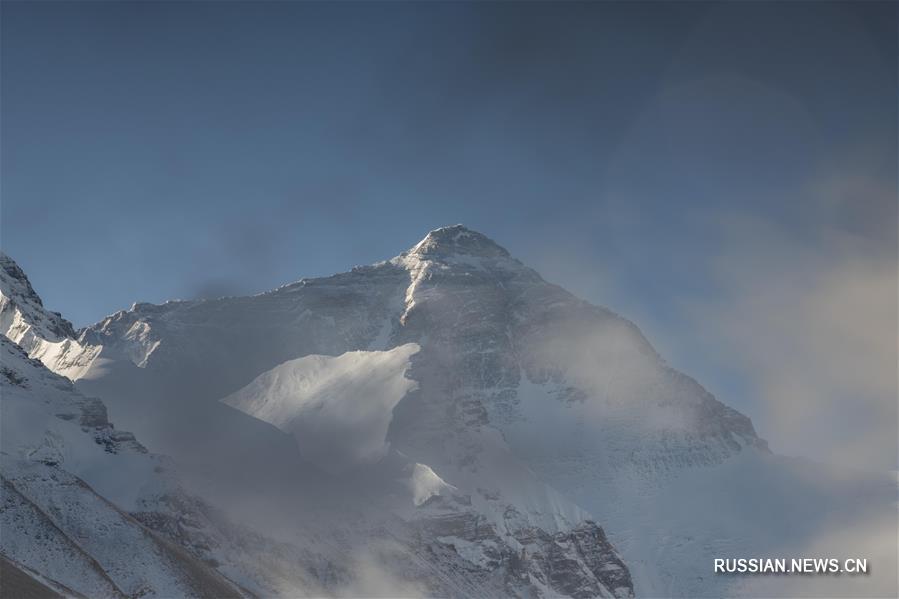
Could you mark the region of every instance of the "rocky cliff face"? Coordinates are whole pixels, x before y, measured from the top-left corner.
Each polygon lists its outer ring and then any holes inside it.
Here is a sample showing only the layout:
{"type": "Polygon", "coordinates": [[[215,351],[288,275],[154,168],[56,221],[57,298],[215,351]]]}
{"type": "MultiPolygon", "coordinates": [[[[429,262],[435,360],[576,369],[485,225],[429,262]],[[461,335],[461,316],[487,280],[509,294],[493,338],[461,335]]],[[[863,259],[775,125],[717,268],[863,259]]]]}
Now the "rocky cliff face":
{"type": "Polygon", "coordinates": [[[606,538],[601,528],[591,521],[584,521],[573,529],[552,534],[535,527],[517,530],[514,536],[517,545],[511,548],[488,520],[473,514],[426,519],[419,523],[420,530],[437,540],[423,546],[426,552],[436,554],[447,549],[465,558],[468,577],[473,580],[486,580],[496,577],[497,570],[502,574],[504,594],[519,596],[525,591],[538,595],[559,595],[576,598],[600,597],[604,596],[625,597],[632,596],[633,588],[627,568],[606,538]]]}

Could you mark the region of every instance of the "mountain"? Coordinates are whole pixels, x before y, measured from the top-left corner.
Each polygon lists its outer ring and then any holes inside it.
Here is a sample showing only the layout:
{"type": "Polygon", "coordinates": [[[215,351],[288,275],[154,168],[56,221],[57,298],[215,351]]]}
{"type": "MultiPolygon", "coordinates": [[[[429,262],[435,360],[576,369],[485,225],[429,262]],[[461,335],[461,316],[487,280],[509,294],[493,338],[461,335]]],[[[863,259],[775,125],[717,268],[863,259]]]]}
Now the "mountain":
{"type": "Polygon", "coordinates": [[[24,349],[31,357],[39,359],[55,372],[73,379],[83,376],[98,349],[83,346],[75,340],[76,334],[71,324],[58,313],[46,310],[40,297],[36,294],[24,272],[10,257],[0,251],[0,332],[24,349]]]}
{"type": "MultiPolygon", "coordinates": [[[[433,469],[391,448],[385,439],[392,409],[415,384],[404,376],[417,346],[410,344],[391,351],[360,352],[339,358],[307,356],[259,382],[261,390],[289,375],[289,385],[264,393],[276,408],[280,394],[298,384],[310,397],[311,413],[285,420],[302,433],[329,422],[335,427],[316,439],[299,441],[300,450],[322,446],[305,458],[289,436],[217,401],[175,416],[176,405],[157,394],[164,386],[146,377],[146,394],[133,376],[152,371],[110,356],[116,350],[87,343],[91,330],[81,332],[79,345],[90,370],[84,384],[114,381],[116,371],[125,378],[124,393],[165,408],[168,421],[185,420],[177,429],[188,434],[187,442],[173,447],[180,473],[166,460],[147,452],[134,436],[111,427],[103,403],[76,390],[69,380],[51,372],[5,336],[3,414],[4,515],[2,553],[18,584],[42,585],[64,595],[74,592],[89,596],[184,596],[370,594],[476,597],[509,595],[632,596],[629,573],[599,527],[585,514],[527,475],[529,488],[565,507],[572,519],[563,525],[554,511],[548,528],[525,516],[511,532],[495,511],[485,513],[467,490],[446,483],[433,469]],[[329,436],[334,434],[367,436],[359,454],[329,436]],[[176,450],[205,448],[205,459],[191,460],[176,450]],[[360,392],[382,398],[377,406],[359,404],[360,392]],[[303,418],[310,418],[314,428],[303,430],[303,418]]],[[[18,314],[23,329],[42,332],[41,325],[52,320],[20,269],[12,268],[33,309],[22,311],[23,298],[6,296],[4,310],[18,314]]],[[[72,340],[70,327],[53,337],[54,344],[72,340]]],[[[49,341],[34,335],[36,352],[49,341]]],[[[111,405],[129,405],[112,396],[111,405]]]]}
{"type": "MultiPolygon", "coordinates": [[[[793,596],[802,592],[794,576],[768,580],[762,592],[753,580],[712,574],[713,558],[750,556],[861,555],[872,549],[846,532],[875,518],[880,529],[895,530],[896,479],[876,474],[837,472],[821,464],[773,455],[746,416],[718,401],[696,381],[668,366],[634,324],[605,308],[594,306],[551,284],[484,235],[459,225],[438,229],[395,258],[325,278],[304,279],[256,296],[134,305],[78,332],[77,389],[103,399],[113,420],[131,430],[153,451],[172,455],[191,492],[263,537],[303,548],[302,538],[342,539],[332,556],[380,541],[360,559],[409,592],[451,596],[554,595],[723,596],[793,596]]],[[[895,548],[878,546],[872,575],[852,582],[845,594],[895,595],[895,548]]],[[[328,579],[319,567],[309,580],[328,579]]]]}

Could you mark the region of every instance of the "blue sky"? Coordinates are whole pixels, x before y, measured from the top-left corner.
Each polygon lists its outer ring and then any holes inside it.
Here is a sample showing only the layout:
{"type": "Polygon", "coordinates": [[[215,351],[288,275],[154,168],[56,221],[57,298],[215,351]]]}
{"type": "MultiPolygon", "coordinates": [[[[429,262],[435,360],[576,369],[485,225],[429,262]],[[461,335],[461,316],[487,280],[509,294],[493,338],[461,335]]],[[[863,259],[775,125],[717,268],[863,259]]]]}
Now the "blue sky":
{"type": "MultiPolygon", "coordinates": [[[[840,355],[821,356],[801,343],[832,324],[832,310],[845,315],[860,354],[887,346],[884,330],[895,336],[895,297],[846,297],[786,319],[780,310],[818,300],[817,289],[845,290],[847,277],[870,274],[854,287],[881,289],[896,265],[897,4],[893,3],[407,3],[3,2],[0,167],[2,171],[2,248],[24,267],[47,305],[83,326],[134,302],[258,292],[306,276],[324,275],[394,256],[437,226],[461,222],[492,237],[547,278],[635,320],[672,364],[686,370],[776,438],[780,384],[842,364],[840,355]],[[771,364],[769,348],[794,345],[809,363],[771,364]],[[877,322],[851,319],[877,312],[877,322]]],[[[890,392],[883,368],[859,381],[830,381],[871,396],[886,410],[890,392]]]]}

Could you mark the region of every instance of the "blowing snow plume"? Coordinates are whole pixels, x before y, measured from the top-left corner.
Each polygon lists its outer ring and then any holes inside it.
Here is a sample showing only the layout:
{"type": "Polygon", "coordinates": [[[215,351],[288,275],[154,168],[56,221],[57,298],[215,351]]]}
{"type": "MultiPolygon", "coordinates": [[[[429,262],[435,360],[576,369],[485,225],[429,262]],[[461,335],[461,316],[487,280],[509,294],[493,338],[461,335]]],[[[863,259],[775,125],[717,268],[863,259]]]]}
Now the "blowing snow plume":
{"type": "Polygon", "coordinates": [[[394,407],[417,384],[405,376],[411,357],[421,349],[414,342],[386,351],[352,351],[336,357],[311,355],[286,362],[259,376],[247,386],[222,400],[226,404],[295,436],[303,456],[318,467],[335,474],[364,464],[376,462],[387,454],[389,446],[386,438],[394,407]]]}

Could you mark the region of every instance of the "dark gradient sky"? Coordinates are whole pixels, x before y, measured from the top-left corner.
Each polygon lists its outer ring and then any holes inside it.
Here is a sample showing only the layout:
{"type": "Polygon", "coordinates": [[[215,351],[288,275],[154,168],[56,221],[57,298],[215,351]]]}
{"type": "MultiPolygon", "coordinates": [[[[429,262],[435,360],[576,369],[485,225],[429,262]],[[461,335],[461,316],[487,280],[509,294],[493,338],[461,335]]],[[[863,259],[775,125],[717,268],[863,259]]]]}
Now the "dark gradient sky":
{"type": "Polygon", "coordinates": [[[754,415],[754,376],[735,343],[702,329],[702,307],[726,308],[758,272],[810,268],[794,255],[813,256],[824,271],[844,258],[844,239],[861,240],[851,256],[862,261],[894,260],[896,246],[897,4],[872,2],[608,3],[216,3],[2,2],[2,248],[25,268],[46,304],[82,326],[135,302],[257,292],[306,276],[324,275],[393,256],[437,226],[461,222],[491,236],[548,278],[635,320],[671,362],[693,374],[732,403],[754,415]]]}

